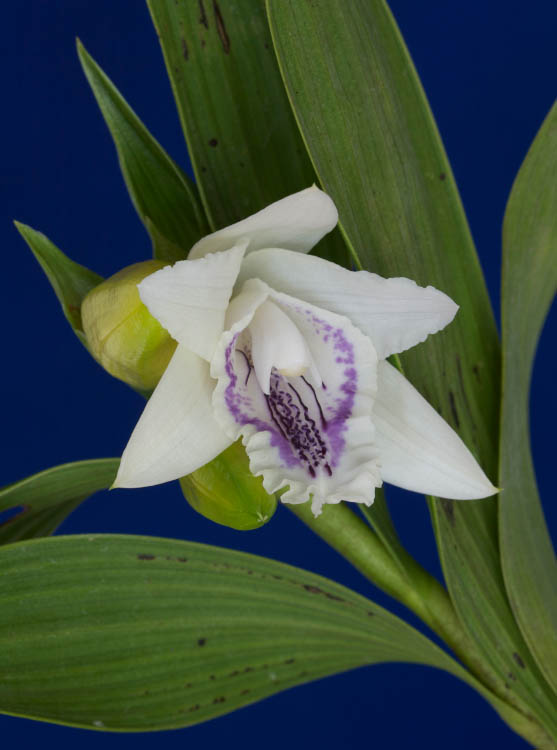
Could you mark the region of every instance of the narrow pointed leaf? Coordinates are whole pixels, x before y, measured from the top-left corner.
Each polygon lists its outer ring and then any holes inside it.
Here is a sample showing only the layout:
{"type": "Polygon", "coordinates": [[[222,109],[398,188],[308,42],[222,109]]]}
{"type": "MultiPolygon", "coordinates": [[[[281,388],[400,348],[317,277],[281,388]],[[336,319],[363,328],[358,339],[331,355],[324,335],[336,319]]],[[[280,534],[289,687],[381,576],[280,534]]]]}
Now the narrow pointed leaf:
{"type": "Polygon", "coordinates": [[[500,511],[501,554],[506,585],[512,607],[523,633],[545,676],[557,692],[557,563],[539,500],[529,446],[529,428],[528,419],[530,379],[535,350],[543,323],[557,287],[557,105],[554,105],[530,149],[513,187],[506,211],[503,236],[502,334],[503,338],[503,387],[501,433],[500,483],[503,488],[500,511]]]}
{"type": "Polygon", "coordinates": [[[72,261],[43,234],[22,223],[15,222],[16,227],[26,241],[50,282],[62,307],[65,316],[76,334],[83,344],[87,346],[82,328],[81,315],[81,304],[83,299],[90,290],[102,282],[103,278],[94,272],[72,261]]]}
{"type": "Polygon", "coordinates": [[[110,458],[81,461],[53,467],[0,489],[0,513],[19,508],[19,512],[0,524],[0,544],[4,544],[52,534],[63,520],[82,502],[94,493],[111,485],[116,475],[119,459],[110,458]]]}
{"type": "MultiPolygon", "coordinates": [[[[221,4],[208,0],[178,3],[173,0],[147,0],[157,29],[200,192],[212,230],[221,228],[250,215],[282,197],[310,186],[316,178],[291,112],[273,51],[263,3],[259,0],[230,0],[221,4]]],[[[315,252],[338,262],[349,263],[345,244],[337,230],[320,243],[315,252]]]]}
{"type": "MultiPolygon", "coordinates": [[[[294,112],[321,183],[338,206],[341,228],[363,267],[385,276],[405,276],[444,291],[461,306],[456,320],[445,330],[400,357],[407,377],[463,438],[493,482],[496,476],[499,390],[499,347],[495,325],[482,274],[447,158],[418,78],[394,20],[383,0],[329,0],[319,3],[299,3],[294,0],[266,0],[275,49],[294,112]]],[[[463,503],[432,501],[434,526],[447,582],[457,613],[482,654],[498,685],[514,683],[508,693],[531,707],[549,725],[554,722],[554,711],[544,682],[515,623],[505,592],[498,552],[496,498],[463,503]]]]}
{"type": "Polygon", "coordinates": [[[148,218],[158,232],[151,235],[154,245],[154,256],[173,261],[185,258],[191,246],[207,232],[208,228],[195,186],[152,136],[110,80],[78,41],[78,52],[83,68],[114,141],[123,175],[131,198],[140,217],[149,230],[148,218]],[[167,238],[171,244],[162,245],[156,240],[159,234],[167,238]]]}
{"type": "MultiPolygon", "coordinates": [[[[0,611],[0,711],[94,729],[140,731],[188,726],[231,711],[292,686],[361,665],[387,661],[408,661],[436,666],[457,675],[491,698],[457,663],[410,626],[354,592],[319,576],[267,559],[193,543],[132,536],[90,535],[37,540],[3,547],[0,551],[0,583],[3,605],[0,611]]],[[[495,700],[496,709],[513,714],[512,710],[495,700]]]]}

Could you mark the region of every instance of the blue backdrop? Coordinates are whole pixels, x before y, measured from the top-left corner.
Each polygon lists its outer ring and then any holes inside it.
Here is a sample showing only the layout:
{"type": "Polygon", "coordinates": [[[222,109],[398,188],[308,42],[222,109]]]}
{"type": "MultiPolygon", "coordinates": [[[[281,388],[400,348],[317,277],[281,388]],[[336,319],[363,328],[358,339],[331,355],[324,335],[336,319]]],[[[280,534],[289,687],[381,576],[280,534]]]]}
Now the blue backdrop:
{"type": "MultiPolygon", "coordinates": [[[[3,358],[4,439],[2,485],[52,465],[84,458],[119,455],[142,408],[141,399],[94,364],[69,329],[45,277],[10,222],[15,218],[41,230],[76,260],[106,276],[128,264],[149,256],[151,246],[128,198],[108,133],[79,66],[73,39],[78,35],[162,144],[177,161],[187,167],[186,153],[156,37],[143,1],[134,0],[29,0],[4,7],[3,145],[1,210],[3,358]]],[[[516,170],[555,96],[557,6],[553,0],[531,0],[527,5],[501,0],[393,0],[391,4],[421,75],[454,168],[495,306],[499,298],[500,228],[505,204],[516,170]]],[[[103,734],[0,716],[0,732],[24,746],[37,742],[91,748],[172,748],[226,745],[246,750],[320,747],[359,748],[363,742],[375,748],[403,748],[418,741],[430,748],[525,747],[525,743],[509,731],[481,698],[453,678],[424,667],[381,664],[295,689],[210,723],[154,736],[103,734]]],[[[185,503],[176,484],[141,491],[102,493],[87,501],[61,528],[63,533],[116,532],[179,537],[251,551],[298,565],[338,580],[401,614],[403,609],[378,592],[282,507],[264,530],[244,534],[219,527],[196,515],[185,503]]],[[[532,441],[539,483],[551,528],[557,528],[557,510],[550,503],[556,405],[554,390],[556,314],[552,315],[543,332],[532,387],[532,441]]],[[[388,497],[403,539],[428,569],[440,573],[426,507],[421,497],[394,491],[388,497]]]]}

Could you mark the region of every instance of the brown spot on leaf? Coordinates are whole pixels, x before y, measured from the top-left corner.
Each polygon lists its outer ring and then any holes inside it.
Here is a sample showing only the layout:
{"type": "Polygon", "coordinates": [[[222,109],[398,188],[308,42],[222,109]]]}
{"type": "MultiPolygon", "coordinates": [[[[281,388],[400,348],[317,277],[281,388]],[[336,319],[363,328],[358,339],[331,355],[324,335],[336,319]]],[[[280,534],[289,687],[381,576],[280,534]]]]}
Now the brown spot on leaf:
{"type": "Polygon", "coordinates": [[[457,428],[460,426],[460,422],[458,414],[456,407],[456,403],[454,394],[452,390],[449,390],[449,399],[451,411],[455,424],[457,428]]]}
{"type": "Polygon", "coordinates": [[[525,669],[525,663],[517,652],[513,652],[513,658],[514,660],[520,668],[525,669]]]}
{"type": "Polygon", "coordinates": [[[308,584],[304,584],[304,589],[309,592],[312,593],[318,594],[323,593],[321,589],[316,586],[315,586],[308,584]]]}
{"type": "Polygon", "coordinates": [[[182,55],[184,59],[184,60],[188,61],[189,57],[189,52],[187,44],[185,39],[183,38],[181,39],[182,51],[182,55]]]}
{"type": "Polygon", "coordinates": [[[199,10],[200,16],[199,21],[201,25],[203,25],[207,30],[209,27],[208,18],[205,9],[203,0],[199,0],[199,10]]]}
{"type": "Polygon", "coordinates": [[[230,50],[230,40],[227,33],[225,26],[223,17],[219,6],[216,0],[213,0],[213,10],[218,33],[225,54],[229,54],[230,50]]]}
{"type": "Polygon", "coordinates": [[[213,704],[216,704],[225,702],[226,698],[223,696],[218,696],[220,697],[216,697],[213,701],[213,704]]]}
{"type": "Polygon", "coordinates": [[[249,689],[245,689],[241,691],[240,695],[245,695],[250,693],[252,691],[249,689]]]}
{"type": "Polygon", "coordinates": [[[150,561],[155,560],[157,556],[150,554],[145,553],[141,553],[137,555],[137,559],[141,560],[150,561]]]}
{"type": "Polygon", "coordinates": [[[308,584],[304,584],[303,587],[308,592],[316,594],[320,594],[331,600],[345,602],[345,600],[340,597],[329,592],[327,592],[316,586],[308,584]]]}
{"type": "Polygon", "coordinates": [[[214,148],[215,147],[218,145],[218,141],[217,139],[213,137],[208,142],[210,146],[214,148]]]}
{"type": "Polygon", "coordinates": [[[439,178],[442,182],[443,181],[446,179],[446,174],[442,172],[442,173],[439,174],[439,178]]]}
{"type": "Polygon", "coordinates": [[[203,646],[206,644],[206,638],[199,638],[197,642],[198,646],[202,647],[203,646]]]}
{"type": "Polygon", "coordinates": [[[510,678],[513,682],[514,681],[516,680],[516,676],[513,673],[509,672],[508,674],[509,680],[510,678]]]}
{"type": "Polygon", "coordinates": [[[450,525],[454,527],[455,521],[454,510],[454,506],[453,501],[445,499],[440,499],[440,504],[443,511],[450,525]]]}
{"type": "Polygon", "coordinates": [[[291,664],[295,662],[295,659],[293,658],[289,658],[284,661],[284,664],[291,664]]]}

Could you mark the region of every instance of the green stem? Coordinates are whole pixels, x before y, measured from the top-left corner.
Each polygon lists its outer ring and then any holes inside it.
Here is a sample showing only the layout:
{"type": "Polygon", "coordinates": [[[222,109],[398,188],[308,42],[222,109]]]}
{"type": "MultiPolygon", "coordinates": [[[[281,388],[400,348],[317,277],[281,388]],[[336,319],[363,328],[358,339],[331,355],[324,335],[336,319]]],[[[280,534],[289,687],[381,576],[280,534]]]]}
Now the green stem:
{"type": "Polygon", "coordinates": [[[358,569],[367,579],[414,612],[420,619],[442,638],[464,665],[510,709],[504,713],[498,705],[497,710],[511,727],[536,747],[551,750],[557,747],[529,714],[528,708],[507,691],[495,673],[489,669],[475,645],[463,630],[446,589],[415,560],[408,553],[404,557],[404,573],[394,560],[380,539],[363,520],[353,513],[345,503],[325,506],[321,515],[316,519],[311,512],[310,505],[306,504],[288,506],[300,519],[358,569]]]}

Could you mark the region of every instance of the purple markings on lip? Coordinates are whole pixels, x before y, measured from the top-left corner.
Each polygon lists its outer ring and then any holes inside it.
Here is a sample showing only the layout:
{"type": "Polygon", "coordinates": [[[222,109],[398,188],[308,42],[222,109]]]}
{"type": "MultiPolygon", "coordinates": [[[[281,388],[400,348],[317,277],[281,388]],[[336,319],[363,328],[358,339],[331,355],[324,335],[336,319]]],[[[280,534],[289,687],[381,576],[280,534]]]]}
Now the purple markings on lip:
{"type": "Polygon", "coordinates": [[[338,356],[334,359],[339,365],[343,364],[350,365],[342,371],[345,378],[340,387],[341,396],[337,397],[336,402],[334,417],[330,418],[327,432],[331,449],[331,466],[336,467],[344,449],[345,443],[343,435],[347,427],[347,421],[352,413],[358,381],[353,344],[346,338],[342,329],[336,329],[333,333],[333,347],[338,356]]]}
{"type": "Polygon", "coordinates": [[[311,320],[315,333],[331,348],[331,359],[338,368],[334,378],[326,379],[337,384],[328,388],[323,384],[319,393],[305,377],[285,377],[273,369],[271,374],[270,393],[266,395],[262,393],[255,377],[251,377],[253,368],[248,336],[237,334],[227,346],[225,354],[225,368],[229,381],[224,394],[226,406],[238,425],[254,425],[257,430],[270,433],[270,444],[278,449],[280,458],[285,468],[302,467],[313,480],[319,473],[331,476],[341,457],[345,446],[344,434],[353,409],[358,380],[353,346],[341,328],[335,329],[328,323],[312,315],[311,320]]]}
{"type": "Polygon", "coordinates": [[[265,403],[263,395],[255,379],[249,377],[253,366],[251,359],[251,352],[244,347],[238,350],[242,355],[242,360],[247,371],[245,376],[240,381],[235,370],[234,355],[239,334],[236,334],[228,345],[225,352],[225,370],[229,380],[224,395],[226,405],[236,422],[240,425],[252,425],[259,431],[271,433],[270,445],[278,449],[280,457],[284,465],[291,468],[300,464],[297,456],[293,453],[291,445],[286,435],[281,432],[280,426],[276,421],[269,409],[264,410],[271,415],[268,422],[255,415],[262,410],[261,406],[265,403]]]}

